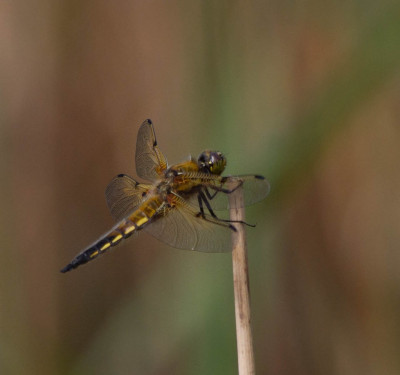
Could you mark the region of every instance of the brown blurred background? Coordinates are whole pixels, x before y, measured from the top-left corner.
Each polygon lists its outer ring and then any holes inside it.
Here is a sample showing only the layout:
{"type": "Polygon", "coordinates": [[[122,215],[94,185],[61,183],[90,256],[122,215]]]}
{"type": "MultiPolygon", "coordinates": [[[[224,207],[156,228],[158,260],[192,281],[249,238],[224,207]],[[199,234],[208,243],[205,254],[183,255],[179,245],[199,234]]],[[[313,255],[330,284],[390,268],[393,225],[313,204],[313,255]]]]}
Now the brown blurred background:
{"type": "Polygon", "coordinates": [[[0,160],[2,183],[0,274],[0,374],[237,374],[231,263],[230,254],[201,254],[169,248],[143,233],[97,261],[68,274],[59,274],[59,269],[113,224],[104,199],[104,188],[116,173],[135,175],[134,150],[138,126],[148,117],[154,121],[159,144],[172,164],[208,148],[221,150],[228,156],[228,174],[255,173],[266,175],[273,187],[267,200],[247,210],[248,221],[259,224],[248,232],[255,356],[258,374],[314,374],[400,374],[400,146],[400,3],[396,1],[366,2],[354,1],[242,1],[17,1],[0,2],[0,160]]]}

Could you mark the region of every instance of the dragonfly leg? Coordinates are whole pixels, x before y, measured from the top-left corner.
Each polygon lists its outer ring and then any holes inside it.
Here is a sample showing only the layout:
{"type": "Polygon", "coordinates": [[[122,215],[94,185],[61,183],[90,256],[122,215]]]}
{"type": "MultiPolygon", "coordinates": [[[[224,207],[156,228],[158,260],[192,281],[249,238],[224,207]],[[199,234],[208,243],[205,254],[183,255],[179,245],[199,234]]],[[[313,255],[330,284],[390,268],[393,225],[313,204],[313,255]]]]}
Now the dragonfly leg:
{"type": "MultiPolygon", "coordinates": [[[[233,226],[229,220],[222,220],[217,217],[214,213],[215,212],[210,212],[212,216],[217,222],[208,219],[206,215],[205,214],[203,204],[203,198],[201,197],[201,193],[199,193],[198,196],[198,202],[200,210],[200,211],[197,216],[201,216],[204,220],[212,222],[216,224],[223,225],[227,225],[227,227],[235,232],[237,231],[235,227],[233,226]]],[[[206,204],[208,210],[209,210],[208,206],[210,205],[206,199],[207,203],[206,204]]]]}
{"type": "MultiPolygon", "coordinates": [[[[213,199],[218,192],[222,192],[226,194],[229,194],[235,191],[240,187],[243,185],[243,181],[239,181],[239,183],[234,188],[230,189],[223,188],[219,186],[213,185],[211,185],[211,184],[206,187],[208,187],[214,190],[215,190],[214,194],[210,194],[208,191],[206,192],[207,196],[209,199],[213,199]]],[[[222,179],[221,183],[225,183],[226,179],[222,179]]]]}
{"type": "Polygon", "coordinates": [[[213,194],[210,193],[207,187],[206,188],[205,186],[204,191],[208,199],[212,200],[217,194],[219,191],[220,190],[215,190],[213,194]]]}
{"type": "Polygon", "coordinates": [[[204,191],[208,199],[212,200],[217,194],[218,192],[222,192],[226,194],[229,194],[233,192],[238,188],[243,185],[243,184],[242,180],[235,188],[231,189],[226,189],[213,185],[209,185],[205,187],[204,186],[204,191]],[[215,191],[211,194],[209,190],[208,191],[208,187],[214,190],[215,191]]]}
{"type": "Polygon", "coordinates": [[[203,201],[207,209],[213,218],[219,221],[225,222],[228,223],[239,223],[244,224],[251,227],[255,227],[255,225],[247,223],[247,222],[241,220],[237,221],[229,220],[218,218],[218,217],[213,210],[206,196],[207,195],[207,191],[205,195],[201,190],[198,195],[198,199],[201,217],[205,218],[203,203],[203,201]]]}

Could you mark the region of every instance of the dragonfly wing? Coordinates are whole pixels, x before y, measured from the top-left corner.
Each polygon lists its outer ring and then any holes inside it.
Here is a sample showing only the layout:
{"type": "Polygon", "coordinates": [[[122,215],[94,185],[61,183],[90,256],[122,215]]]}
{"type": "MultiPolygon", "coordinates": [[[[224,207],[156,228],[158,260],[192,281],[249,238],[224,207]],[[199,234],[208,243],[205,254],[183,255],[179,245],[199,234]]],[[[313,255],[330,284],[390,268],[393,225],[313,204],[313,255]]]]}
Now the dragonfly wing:
{"type": "Polygon", "coordinates": [[[231,236],[232,230],[227,223],[219,222],[210,216],[205,219],[198,215],[199,211],[186,204],[179,204],[168,209],[148,225],[144,227],[144,230],[163,242],[175,248],[193,250],[205,252],[227,252],[231,251],[231,236]]]}
{"type": "Polygon", "coordinates": [[[146,119],[141,125],[137,136],[136,153],[135,159],[137,175],[142,178],[149,181],[155,181],[159,179],[163,171],[167,169],[167,163],[166,159],[158,147],[154,130],[153,125],[150,119],[146,119]]]}
{"type": "MultiPolygon", "coordinates": [[[[208,179],[202,178],[201,189],[207,198],[213,210],[220,211],[229,209],[229,191],[235,190],[237,188],[241,187],[244,195],[244,205],[248,206],[264,199],[268,194],[270,190],[269,182],[262,176],[258,175],[243,175],[241,176],[229,176],[225,177],[215,176],[210,176],[208,179]]],[[[188,203],[195,207],[199,207],[197,194],[187,198],[188,203]]]]}
{"type": "Polygon", "coordinates": [[[139,183],[132,178],[124,174],[114,177],[107,187],[105,192],[107,204],[112,215],[117,222],[125,218],[143,202],[152,185],[148,185],[139,183]]]}

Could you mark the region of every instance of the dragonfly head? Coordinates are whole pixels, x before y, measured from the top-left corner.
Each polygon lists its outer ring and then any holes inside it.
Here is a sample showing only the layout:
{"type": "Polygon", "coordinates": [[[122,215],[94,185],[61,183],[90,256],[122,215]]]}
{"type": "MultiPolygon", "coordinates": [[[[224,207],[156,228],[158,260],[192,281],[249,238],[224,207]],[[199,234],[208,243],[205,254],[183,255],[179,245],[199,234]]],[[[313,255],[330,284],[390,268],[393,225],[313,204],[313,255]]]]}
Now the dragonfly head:
{"type": "Polygon", "coordinates": [[[226,159],[221,152],[215,151],[206,150],[201,153],[197,161],[200,171],[204,173],[220,175],[224,171],[226,164],[226,159]]]}

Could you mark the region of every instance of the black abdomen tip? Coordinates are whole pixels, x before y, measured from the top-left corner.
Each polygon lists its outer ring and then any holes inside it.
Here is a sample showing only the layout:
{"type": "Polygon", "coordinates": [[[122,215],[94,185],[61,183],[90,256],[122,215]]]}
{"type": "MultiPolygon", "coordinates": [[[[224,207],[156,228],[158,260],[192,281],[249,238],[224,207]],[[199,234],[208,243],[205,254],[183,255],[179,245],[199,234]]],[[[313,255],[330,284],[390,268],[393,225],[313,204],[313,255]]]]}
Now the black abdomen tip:
{"type": "Polygon", "coordinates": [[[64,267],[64,268],[60,270],[61,273],[65,273],[73,269],[74,267],[73,268],[72,264],[68,264],[68,265],[64,267]]]}

